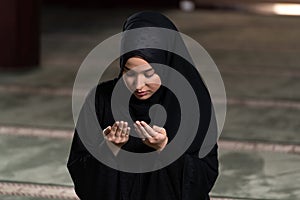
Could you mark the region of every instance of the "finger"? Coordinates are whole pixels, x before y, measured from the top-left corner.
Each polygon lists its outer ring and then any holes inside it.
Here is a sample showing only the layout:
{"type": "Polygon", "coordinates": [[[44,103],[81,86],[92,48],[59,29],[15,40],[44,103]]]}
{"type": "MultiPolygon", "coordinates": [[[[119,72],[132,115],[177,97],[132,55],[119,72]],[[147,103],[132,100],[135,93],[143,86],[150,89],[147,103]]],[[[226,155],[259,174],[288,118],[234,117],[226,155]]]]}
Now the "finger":
{"type": "Polygon", "coordinates": [[[143,135],[139,129],[137,124],[134,123],[135,130],[139,137],[140,138],[144,141],[145,140],[145,136],[143,135]]]}
{"type": "Polygon", "coordinates": [[[121,137],[125,137],[126,133],[127,133],[128,123],[126,122],[124,122],[121,134],[121,137]]]}
{"type": "Polygon", "coordinates": [[[125,134],[122,133],[120,139],[120,143],[124,143],[128,141],[129,137],[130,127],[127,127],[126,131],[125,129],[125,134]]]}
{"type": "Polygon", "coordinates": [[[130,127],[128,127],[122,132],[121,137],[123,139],[124,139],[128,138],[130,131],[130,127]]]}
{"type": "Polygon", "coordinates": [[[166,134],[166,132],[164,128],[162,127],[158,127],[160,126],[153,125],[153,131],[154,129],[157,133],[158,132],[162,134],[166,134]]]}
{"type": "Polygon", "coordinates": [[[167,138],[167,134],[166,130],[162,127],[159,127],[154,125],[153,128],[155,130],[158,132],[157,136],[155,138],[158,140],[164,140],[167,138]]]}
{"type": "Polygon", "coordinates": [[[118,128],[116,132],[116,137],[120,137],[122,130],[124,122],[122,121],[118,124],[118,128]]]}
{"type": "Polygon", "coordinates": [[[152,138],[151,135],[149,135],[145,129],[141,124],[139,121],[136,122],[138,126],[138,128],[143,135],[148,139],[152,138]]]}
{"type": "Polygon", "coordinates": [[[127,127],[127,131],[126,132],[125,137],[129,137],[130,132],[131,128],[129,127],[127,127]]]}
{"type": "Polygon", "coordinates": [[[115,134],[118,128],[119,121],[116,121],[113,125],[109,134],[107,134],[107,137],[109,141],[115,140],[115,134]]]}
{"type": "Polygon", "coordinates": [[[110,133],[111,129],[111,126],[109,126],[103,130],[103,132],[104,136],[105,136],[110,133]]]}
{"type": "Polygon", "coordinates": [[[141,124],[143,127],[147,132],[150,136],[154,137],[154,136],[158,134],[148,125],[148,124],[143,121],[141,121],[141,124]]]}
{"type": "Polygon", "coordinates": [[[118,123],[120,122],[116,121],[112,127],[111,132],[113,135],[114,135],[117,130],[118,126],[118,123]]]}

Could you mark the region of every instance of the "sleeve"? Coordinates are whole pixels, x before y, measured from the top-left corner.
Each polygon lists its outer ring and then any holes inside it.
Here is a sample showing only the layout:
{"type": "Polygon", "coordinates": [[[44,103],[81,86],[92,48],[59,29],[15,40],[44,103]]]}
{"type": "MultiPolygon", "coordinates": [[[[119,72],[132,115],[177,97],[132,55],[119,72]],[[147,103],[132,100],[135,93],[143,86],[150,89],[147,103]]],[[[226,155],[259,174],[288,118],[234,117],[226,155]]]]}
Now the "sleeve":
{"type": "Polygon", "coordinates": [[[91,156],[82,143],[80,139],[76,130],[75,130],[70,153],[68,161],[67,166],[68,169],[74,184],[75,191],[79,198],[82,199],[87,199],[85,194],[88,188],[88,184],[85,183],[85,177],[87,177],[86,173],[88,168],[87,164],[87,160],[92,158],[91,156]]]}
{"type": "MultiPolygon", "coordinates": [[[[93,114],[94,101],[90,101],[89,96],[88,96],[82,108],[86,108],[81,110],[74,134],[70,152],[69,157],[67,164],[68,169],[74,184],[74,188],[76,193],[80,199],[94,199],[95,195],[104,194],[110,191],[104,191],[109,185],[113,188],[117,180],[117,175],[118,171],[114,169],[108,167],[96,159],[93,155],[96,155],[95,152],[102,152],[101,155],[104,155],[111,159],[115,159],[113,154],[106,144],[104,140],[94,142],[94,137],[90,137],[90,127],[95,125],[95,123],[99,123],[97,119],[88,119],[93,114]],[[84,134],[88,134],[85,142],[89,145],[98,145],[93,150],[94,152],[90,153],[82,141],[81,138],[84,134]],[[107,180],[106,184],[104,184],[103,180],[107,180]],[[80,137],[79,135],[78,128],[80,131],[80,137]],[[80,126],[77,125],[81,122],[80,126]],[[103,190],[101,193],[101,188],[103,190]]],[[[115,194],[111,194],[109,196],[111,197],[115,194]]],[[[102,106],[98,104],[99,108],[102,106]]],[[[100,132],[95,134],[101,134],[100,132]]]]}

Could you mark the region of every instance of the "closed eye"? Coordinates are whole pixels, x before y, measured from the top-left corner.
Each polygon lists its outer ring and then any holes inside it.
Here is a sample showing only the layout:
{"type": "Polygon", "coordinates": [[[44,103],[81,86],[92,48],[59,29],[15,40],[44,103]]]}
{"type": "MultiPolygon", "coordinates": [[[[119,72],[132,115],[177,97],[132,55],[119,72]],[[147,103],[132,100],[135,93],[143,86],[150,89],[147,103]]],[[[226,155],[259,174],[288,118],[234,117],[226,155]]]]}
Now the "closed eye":
{"type": "Polygon", "coordinates": [[[155,71],[156,70],[152,69],[151,70],[144,73],[145,77],[149,78],[153,76],[155,73],[155,71]]]}

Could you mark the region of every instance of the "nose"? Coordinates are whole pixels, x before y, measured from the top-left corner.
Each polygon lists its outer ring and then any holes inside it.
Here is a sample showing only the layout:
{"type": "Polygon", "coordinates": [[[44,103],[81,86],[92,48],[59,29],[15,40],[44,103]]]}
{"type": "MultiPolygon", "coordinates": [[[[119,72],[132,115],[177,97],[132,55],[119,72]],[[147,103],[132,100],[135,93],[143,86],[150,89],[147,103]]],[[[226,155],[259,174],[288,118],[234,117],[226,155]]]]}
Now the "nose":
{"type": "Polygon", "coordinates": [[[144,78],[143,79],[142,75],[138,75],[136,78],[135,82],[135,86],[136,90],[141,90],[144,86],[145,85],[144,78]]]}

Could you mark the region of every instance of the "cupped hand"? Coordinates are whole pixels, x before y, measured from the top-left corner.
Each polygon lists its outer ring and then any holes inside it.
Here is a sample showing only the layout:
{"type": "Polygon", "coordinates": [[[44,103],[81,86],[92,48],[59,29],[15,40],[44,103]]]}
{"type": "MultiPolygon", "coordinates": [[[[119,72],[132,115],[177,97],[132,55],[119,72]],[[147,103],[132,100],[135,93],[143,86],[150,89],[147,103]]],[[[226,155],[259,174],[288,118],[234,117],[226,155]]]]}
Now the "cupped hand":
{"type": "Polygon", "coordinates": [[[148,124],[143,121],[137,121],[134,123],[135,129],[135,130],[145,144],[159,151],[162,151],[165,147],[167,145],[168,139],[166,131],[164,128],[154,125],[152,126],[154,127],[149,126],[148,124]]]}
{"type": "Polygon", "coordinates": [[[128,123],[123,121],[117,121],[111,126],[109,126],[103,131],[104,137],[107,141],[111,142],[117,146],[120,147],[124,145],[128,140],[129,139],[130,127],[128,127],[128,123]]]}

